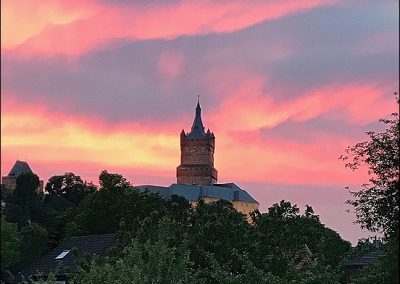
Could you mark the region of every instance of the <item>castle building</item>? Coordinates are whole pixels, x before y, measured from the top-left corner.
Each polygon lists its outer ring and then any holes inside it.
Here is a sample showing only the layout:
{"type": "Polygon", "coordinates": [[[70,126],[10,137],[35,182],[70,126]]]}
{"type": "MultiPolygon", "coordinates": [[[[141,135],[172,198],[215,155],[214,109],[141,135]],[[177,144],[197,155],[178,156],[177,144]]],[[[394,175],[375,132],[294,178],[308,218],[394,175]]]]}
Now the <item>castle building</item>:
{"type": "MultiPolygon", "coordinates": [[[[32,171],[30,167],[27,162],[23,161],[17,160],[11,169],[8,175],[2,177],[1,182],[7,190],[8,189],[14,190],[16,185],[16,181],[19,175],[23,173],[32,173],[32,171]]],[[[42,192],[43,190],[43,180],[40,180],[39,183],[38,192],[42,192]]]]}
{"type": "Polygon", "coordinates": [[[214,167],[215,135],[209,131],[205,132],[201,117],[201,109],[199,101],[196,108],[196,114],[190,133],[186,134],[183,129],[180,135],[181,163],[177,169],[177,184],[203,185],[211,185],[217,183],[217,171],[214,167]]]}
{"type": "Polygon", "coordinates": [[[205,132],[201,116],[201,109],[200,104],[198,101],[194,121],[191,130],[188,134],[183,129],[180,135],[180,148],[181,152],[180,159],[180,164],[177,168],[176,172],[177,182],[168,187],[151,185],[144,185],[138,186],[139,190],[155,193],[159,193],[163,198],[168,198],[172,195],[177,195],[185,197],[195,207],[200,200],[207,202],[212,202],[222,199],[232,202],[235,208],[239,211],[248,215],[259,207],[259,203],[246,191],[242,189],[234,183],[217,183],[218,173],[214,166],[215,140],[215,135],[209,130],[205,132]]]}

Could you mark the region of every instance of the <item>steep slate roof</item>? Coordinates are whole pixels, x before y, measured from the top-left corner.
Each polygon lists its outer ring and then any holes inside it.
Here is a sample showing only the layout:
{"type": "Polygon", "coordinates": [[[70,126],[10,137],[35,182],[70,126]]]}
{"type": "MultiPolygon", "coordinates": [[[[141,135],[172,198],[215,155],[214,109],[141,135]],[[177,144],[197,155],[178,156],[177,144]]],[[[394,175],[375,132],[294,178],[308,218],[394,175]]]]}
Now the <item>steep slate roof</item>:
{"type": "Polygon", "coordinates": [[[174,184],[168,187],[156,186],[150,185],[146,185],[138,186],[139,190],[143,191],[147,190],[153,193],[159,193],[162,197],[167,198],[174,194],[184,197],[190,201],[197,201],[201,199],[206,197],[222,199],[230,201],[243,201],[247,202],[258,203],[255,199],[250,196],[247,192],[239,187],[233,183],[228,183],[224,184],[204,185],[196,185],[174,184]]]}
{"type": "Polygon", "coordinates": [[[48,275],[51,271],[55,272],[57,269],[57,275],[62,275],[68,273],[72,273],[77,272],[74,256],[72,249],[76,248],[79,256],[88,255],[92,255],[105,256],[110,248],[114,246],[117,240],[117,234],[103,234],[101,235],[92,235],[71,237],[68,241],[49,252],[32,265],[22,272],[21,274],[25,276],[36,275],[39,271],[43,275],[48,275]],[[56,257],[60,255],[64,251],[69,251],[62,259],[57,260],[56,257]]]}
{"type": "Polygon", "coordinates": [[[301,268],[308,262],[312,260],[313,254],[312,253],[306,244],[305,243],[302,249],[298,251],[297,255],[299,259],[299,262],[292,267],[296,270],[302,269],[301,268]]]}
{"type": "Polygon", "coordinates": [[[199,102],[198,103],[196,109],[196,113],[194,121],[190,132],[187,137],[189,139],[193,139],[204,138],[206,135],[201,117],[201,108],[199,102]]]}
{"type": "Polygon", "coordinates": [[[8,177],[18,177],[20,174],[28,172],[32,173],[32,171],[27,162],[17,160],[14,165],[10,171],[8,175],[8,177]]]}
{"type": "Polygon", "coordinates": [[[355,267],[353,266],[359,267],[363,267],[370,263],[372,263],[376,261],[381,257],[384,256],[384,252],[381,250],[376,250],[378,251],[373,251],[366,254],[362,256],[351,259],[349,261],[346,265],[346,267],[350,266],[355,267]]]}
{"type": "Polygon", "coordinates": [[[147,191],[151,193],[158,193],[164,198],[168,198],[172,195],[171,190],[167,187],[151,185],[140,185],[142,186],[138,186],[139,190],[143,192],[143,191],[147,191]]]}

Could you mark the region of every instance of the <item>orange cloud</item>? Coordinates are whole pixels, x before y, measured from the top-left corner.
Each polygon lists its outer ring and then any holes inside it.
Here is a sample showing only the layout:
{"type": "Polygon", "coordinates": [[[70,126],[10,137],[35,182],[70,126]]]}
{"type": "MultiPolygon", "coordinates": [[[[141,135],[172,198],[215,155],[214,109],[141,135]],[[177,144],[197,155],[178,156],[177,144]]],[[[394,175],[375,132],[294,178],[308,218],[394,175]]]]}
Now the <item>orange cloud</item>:
{"type": "Polygon", "coordinates": [[[72,163],[100,163],[107,166],[132,167],[140,167],[154,170],[163,169],[168,165],[177,164],[179,156],[177,147],[179,143],[177,131],[173,132],[162,128],[157,128],[133,123],[116,125],[116,126],[101,124],[97,121],[60,114],[52,114],[48,109],[17,105],[13,102],[6,102],[1,115],[2,123],[1,127],[3,156],[14,156],[18,153],[22,156],[27,156],[30,160],[50,163],[60,161],[72,163]]]}
{"type": "Polygon", "coordinates": [[[1,22],[2,44],[2,48],[12,48],[24,42],[31,37],[38,34],[49,25],[65,25],[80,19],[88,17],[97,12],[95,6],[92,2],[81,0],[72,0],[67,2],[56,0],[40,0],[42,1],[26,0],[17,1],[9,0],[1,0],[1,22]]]}
{"type": "Polygon", "coordinates": [[[304,143],[283,138],[267,137],[261,137],[258,133],[250,134],[250,137],[240,137],[236,136],[228,138],[220,135],[216,137],[218,138],[216,164],[220,170],[222,168],[220,177],[225,181],[233,180],[231,179],[258,182],[268,182],[294,184],[328,184],[361,183],[366,180],[366,172],[362,172],[354,173],[345,168],[343,162],[337,159],[346,147],[356,142],[338,135],[333,135],[309,133],[313,138],[311,143],[304,143]]]}
{"type": "MultiPolygon", "coordinates": [[[[19,104],[11,100],[3,101],[2,121],[2,173],[7,172],[15,159],[17,153],[22,157],[26,156],[32,162],[43,166],[39,167],[49,175],[58,174],[68,170],[81,174],[85,178],[95,178],[102,169],[116,169],[138,182],[155,183],[159,180],[169,183],[175,181],[175,168],[179,163],[179,130],[190,125],[191,117],[171,124],[161,123],[154,124],[124,123],[114,125],[104,123],[98,120],[52,112],[43,106],[39,107],[19,104]],[[153,182],[148,177],[154,177],[153,182]]],[[[257,128],[262,126],[255,120],[256,127],[251,126],[252,120],[242,121],[239,108],[230,108],[222,107],[218,114],[205,117],[205,122],[211,118],[215,126],[218,116],[218,129],[211,128],[216,134],[216,166],[220,173],[220,181],[231,181],[276,182],[314,184],[328,183],[335,184],[350,182],[355,183],[365,181],[365,175],[361,174],[356,175],[344,168],[343,163],[337,159],[346,147],[357,142],[334,134],[309,133],[314,136],[311,144],[288,139],[261,136],[257,128]],[[247,134],[235,134],[233,125],[238,122],[239,126],[248,127],[247,134]]],[[[282,121],[291,117],[302,120],[330,109],[324,104],[320,105],[311,99],[319,111],[304,116],[300,110],[307,110],[310,105],[310,100],[305,100],[304,106],[295,101],[287,103],[286,117],[277,119],[282,121]]],[[[267,114],[271,115],[285,107],[271,102],[267,114]]],[[[251,114],[252,110],[258,111],[259,106],[247,103],[241,106],[251,114]]],[[[259,117],[267,125],[273,125],[268,118],[259,117]]],[[[254,101],[259,105],[264,102],[254,101]]]]}
{"type": "MultiPolygon", "coordinates": [[[[390,110],[395,111],[392,98],[384,97],[385,90],[372,84],[328,85],[318,88],[287,102],[275,102],[272,95],[264,93],[264,87],[268,85],[267,76],[256,75],[247,73],[242,70],[225,72],[221,70],[225,77],[224,82],[218,82],[214,85],[207,86],[213,94],[229,94],[213,112],[210,118],[212,126],[222,131],[253,131],[262,128],[272,128],[288,120],[300,122],[308,120],[337,109],[344,110],[337,115],[358,124],[365,124],[377,120],[390,110]]],[[[333,119],[334,114],[330,114],[333,119]]]]}
{"type": "Polygon", "coordinates": [[[315,6],[333,4],[335,0],[317,0],[299,1],[295,0],[281,1],[261,1],[248,5],[247,1],[240,0],[219,2],[207,1],[183,1],[176,4],[153,6],[142,8],[131,5],[115,6],[102,6],[91,1],[81,1],[71,9],[67,6],[70,2],[57,1],[48,6],[39,5],[37,1],[26,0],[18,6],[14,5],[14,1],[9,1],[3,8],[5,17],[4,33],[8,39],[1,45],[4,49],[20,44],[14,51],[20,54],[34,54],[39,53],[48,55],[57,54],[78,55],[100,45],[108,40],[121,38],[140,39],[172,38],[183,35],[229,32],[245,28],[265,20],[275,19],[285,15],[316,7],[315,6]],[[23,21],[19,21],[18,7],[31,7],[30,11],[32,14],[23,21]],[[14,36],[13,27],[16,23],[19,28],[14,36]]]}

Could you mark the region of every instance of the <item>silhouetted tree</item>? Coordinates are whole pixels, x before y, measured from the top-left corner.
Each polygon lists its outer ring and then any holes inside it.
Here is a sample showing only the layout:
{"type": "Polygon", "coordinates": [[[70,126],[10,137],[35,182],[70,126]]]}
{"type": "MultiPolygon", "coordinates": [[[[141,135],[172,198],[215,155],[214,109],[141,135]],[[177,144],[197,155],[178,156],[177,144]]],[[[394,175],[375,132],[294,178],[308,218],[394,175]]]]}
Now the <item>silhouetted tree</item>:
{"type": "Polygon", "coordinates": [[[153,211],[160,212],[160,214],[166,214],[165,202],[160,196],[153,194],[142,193],[130,186],[122,176],[114,174],[108,174],[104,170],[100,176],[103,179],[101,189],[88,196],[75,208],[69,209],[67,213],[67,225],[66,229],[68,235],[83,234],[90,234],[113,233],[122,230],[130,230],[136,226],[139,220],[143,219],[153,211]]]}
{"type": "Polygon", "coordinates": [[[188,218],[190,214],[190,210],[193,208],[187,199],[181,196],[173,194],[166,202],[166,206],[172,217],[177,221],[185,224],[188,222],[188,218]]]}
{"type": "MultiPolygon", "coordinates": [[[[346,154],[339,157],[346,162],[346,167],[355,170],[365,164],[368,168],[368,173],[370,176],[369,183],[364,185],[361,191],[356,192],[352,192],[353,198],[347,202],[355,207],[357,221],[362,227],[374,232],[383,232],[385,237],[386,244],[384,245],[385,255],[377,262],[364,269],[353,279],[354,283],[399,283],[399,231],[400,183],[399,179],[400,175],[400,161],[399,136],[400,126],[398,113],[393,113],[390,119],[383,119],[379,120],[386,125],[386,129],[382,132],[377,132],[371,131],[367,132],[368,140],[357,144],[346,149],[346,154]]],[[[396,102],[399,106],[399,98],[395,92],[396,98],[396,102]]]]}
{"type": "Polygon", "coordinates": [[[96,191],[97,187],[90,183],[83,182],[80,176],[78,176],[73,173],[65,173],[64,175],[60,175],[52,176],[49,180],[45,187],[45,191],[49,193],[50,196],[56,196],[63,197],[67,200],[77,205],[81,200],[90,194],[96,191]]]}
{"type": "MultiPolygon", "coordinates": [[[[362,227],[372,231],[380,231],[388,235],[398,231],[399,223],[399,192],[400,184],[399,180],[400,172],[399,167],[400,161],[399,138],[400,125],[398,113],[393,113],[391,119],[381,119],[380,122],[384,123],[387,127],[384,132],[375,132],[371,131],[367,132],[369,140],[357,144],[346,149],[346,154],[339,157],[346,162],[346,166],[353,170],[357,169],[362,165],[367,165],[369,169],[368,173],[371,177],[368,184],[364,185],[361,191],[352,193],[355,198],[347,202],[355,206],[357,221],[362,227]]],[[[399,104],[398,96],[397,99],[397,104],[399,104]]]]}
{"type": "Polygon", "coordinates": [[[5,271],[11,268],[20,261],[21,257],[20,251],[21,241],[21,237],[19,233],[15,224],[10,223],[6,221],[4,216],[2,214],[1,219],[1,268],[2,280],[5,273],[5,271]]]}
{"type": "Polygon", "coordinates": [[[37,175],[29,172],[27,172],[19,175],[16,180],[16,186],[12,193],[12,202],[18,204],[23,205],[30,201],[34,199],[38,196],[39,179],[37,175]]]}
{"type": "Polygon", "coordinates": [[[110,188],[123,188],[128,187],[131,185],[130,184],[122,175],[118,174],[109,173],[105,170],[103,170],[100,175],[99,177],[99,181],[101,188],[99,189],[110,188]]]}
{"type": "Polygon", "coordinates": [[[25,267],[30,264],[37,259],[47,251],[48,247],[48,234],[45,228],[38,224],[33,223],[26,226],[22,227],[20,231],[21,239],[21,244],[20,249],[22,258],[18,265],[19,270],[25,267]]]}
{"type": "Polygon", "coordinates": [[[254,231],[254,241],[257,245],[253,247],[252,255],[256,260],[257,265],[264,269],[268,269],[275,275],[283,277],[289,277],[290,273],[294,274],[293,269],[298,257],[298,252],[303,249],[306,244],[315,258],[318,259],[316,270],[318,271],[323,268],[327,269],[339,279],[342,266],[351,247],[349,242],[343,240],[339,234],[320,223],[318,216],[314,214],[312,207],[307,205],[304,215],[301,215],[298,207],[288,202],[282,200],[279,204],[275,204],[268,209],[268,212],[262,214],[258,212],[253,213],[254,231]]]}

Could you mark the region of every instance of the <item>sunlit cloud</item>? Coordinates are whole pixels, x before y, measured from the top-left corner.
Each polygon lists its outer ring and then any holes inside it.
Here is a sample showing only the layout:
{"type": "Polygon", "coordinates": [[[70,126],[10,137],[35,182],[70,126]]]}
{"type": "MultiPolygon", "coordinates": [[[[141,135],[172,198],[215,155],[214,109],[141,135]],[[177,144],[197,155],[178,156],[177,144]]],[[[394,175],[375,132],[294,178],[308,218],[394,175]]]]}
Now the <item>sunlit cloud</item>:
{"type": "Polygon", "coordinates": [[[40,2],[32,0],[12,1],[14,0],[1,0],[1,30],[2,36],[1,47],[9,49],[17,46],[32,37],[42,32],[47,26],[52,25],[54,26],[67,25],[77,20],[92,16],[97,12],[96,6],[91,1],[79,0],[64,1],[56,0],[45,0],[40,2]]]}
{"type": "Polygon", "coordinates": [[[34,171],[45,181],[52,175],[73,172],[96,184],[100,172],[105,169],[122,174],[135,184],[153,184],[168,185],[176,181],[176,168],[180,162],[179,134],[182,129],[190,130],[198,94],[202,108],[203,122],[216,136],[215,164],[219,174],[219,182],[234,182],[243,187],[260,201],[262,210],[283,198],[313,205],[327,221],[347,237],[355,239],[362,234],[351,230],[351,220],[345,224],[336,216],[343,216],[346,194],[345,185],[356,185],[369,181],[365,171],[355,172],[348,170],[338,158],[346,147],[366,139],[365,131],[382,129],[377,120],[397,110],[392,93],[399,89],[398,20],[398,3],[391,1],[290,0],[286,1],[170,1],[74,0],[2,0],[2,4],[1,147],[1,172],[6,175],[17,158],[27,160],[34,171]]]}
{"type": "Polygon", "coordinates": [[[245,1],[240,0],[215,2],[211,1],[181,1],[167,5],[152,5],[143,7],[136,5],[102,5],[98,2],[88,1],[80,1],[70,11],[61,13],[58,8],[65,5],[64,1],[59,1],[43,10],[42,5],[36,5],[31,0],[26,0],[19,4],[24,11],[28,11],[27,7],[31,8],[33,16],[28,17],[24,22],[18,22],[18,29],[15,37],[12,30],[19,18],[16,12],[19,8],[12,5],[13,1],[9,1],[4,7],[4,13],[9,15],[5,20],[4,31],[8,38],[1,47],[7,47],[19,45],[15,50],[18,54],[56,54],[79,55],[111,39],[123,39],[127,38],[139,40],[150,39],[168,39],[184,35],[232,32],[255,24],[262,21],[274,19],[293,13],[313,8],[322,5],[329,5],[336,2],[332,0],[282,1],[257,1],[250,5],[245,1]]]}

